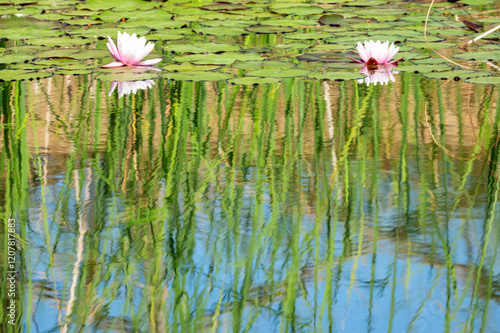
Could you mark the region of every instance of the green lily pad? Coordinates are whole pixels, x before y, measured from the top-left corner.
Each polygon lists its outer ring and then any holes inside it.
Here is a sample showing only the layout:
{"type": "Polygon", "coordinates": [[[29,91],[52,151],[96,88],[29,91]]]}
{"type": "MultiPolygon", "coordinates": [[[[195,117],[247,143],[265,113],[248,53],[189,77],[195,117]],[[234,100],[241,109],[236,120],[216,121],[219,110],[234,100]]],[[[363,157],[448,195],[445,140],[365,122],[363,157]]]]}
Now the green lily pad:
{"type": "Polygon", "coordinates": [[[281,8],[276,8],[274,7],[271,9],[272,11],[280,14],[291,15],[291,14],[299,16],[306,16],[324,13],[324,9],[318,6],[310,5],[311,6],[304,5],[302,6],[296,6],[281,8]]]}
{"type": "Polygon", "coordinates": [[[487,85],[496,84],[500,84],[500,76],[489,76],[487,77],[481,77],[471,78],[466,80],[467,83],[482,84],[489,84],[487,85]]]}
{"type": "Polygon", "coordinates": [[[244,28],[246,31],[259,34],[268,34],[285,33],[289,33],[297,31],[297,28],[279,26],[267,25],[252,25],[252,26],[244,28]]]}
{"type": "Polygon", "coordinates": [[[280,69],[276,69],[270,68],[272,69],[262,69],[249,71],[246,73],[248,77],[249,76],[267,77],[278,78],[301,77],[305,76],[310,73],[310,71],[301,69],[286,69],[284,70],[280,69]]]}
{"type": "Polygon", "coordinates": [[[185,38],[186,37],[182,34],[174,33],[167,31],[163,31],[154,33],[145,36],[148,41],[156,41],[160,40],[165,41],[180,40],[185,38]]]}
{"type": "Polygon", "coordinates": [[[32,39],[40,38],[52,36],[54,37],[59,36],[63,34],[63,32],[55,30],[43,29],[32,27],[19,27],[15,28],[5,29],[0,29],[0,37],[5,39],[14,40],[24,39],[28,37],[32,39]]]}
{"type": "Polygon", "coordinates": [[[336,63],[340,61],[347,62],[347,59],[337,53],[324,53],[318,52],[320,53],[309,53],[301,55],[300,55],[296,58],[301,61],[314,62],[326,63],[330,63],[334,62],[336,63]]]}
{"type": "Polygon", "coordinates": [[[110,55],[110,52],[107,50],[83,50],[71,56],[72,58],[77,59],[83,60],[88,59],[99,59],[104,58],[110,55]]]}
{"type": "Polygon", "coordinates": [[[228,82],[234,85],[252,85],[269,84],[273,84],[281,82],[281,80],[277,78],[269,78],[249,77],[243,77],[241,78],[237,78],[229,80],[228,82]]]}
{"type": "Polygon", "coordinates": [[[127,71],[115,72],[107,72],[99,73],[96,78],[102,81],[114,81],[121,82],[140,81],[158,78],[158,72],[135,72],[132,70],[127,71]]]}
{"type": "Polygon", "coordinates": [[[35,56],[24,54],[17,53],[13,53],[11,54],[7,54],[0,57],[0,64],[6,64],[23,63],[27,63],[33,60],[35,56]]]}
{"type": "Polygon", "coordinates": [[[208,65],[195,65],[186,62],[186,63],[177,64],[173,64],[167,65],[162,67],[163,70],[168,71],[174,72],[191,71],[208,71],[215,70],[221,68],[220,64],[216,66],[208,65]]]}
{"type": "Polygon", "coordinates": [[[216,27],[212,28],[202,27],[198,27],[200,28],[195,28],[193,29],[196,33],[204,35],[226,36],[231,36],[248,35],[249,33],[245,30],[243,28],[239,28],[235,27],[234,28],[228,27],[216,27]]]}
{"type": "Polygon", "coordinates": [[[229,44],[204,43],[203,43],[193,43],[189,44],[174,44],[168,45],[168,50],[173,52],[182,53],[200,53],[215,52],[219,52],[236,51],[240,49],[237,45],[229,44]]]}
{"type": "Polygon", "coordinates": [[[447,65],[427,65],[423,64],[425,65],[402,65],[398,66],[397,71],[400,72],[421,73],[439,72],[449,70],[450,67],[447,65]]]}
{"type": "Polygon", "coordinates": [[[500,51],[484,51],[480,52],[473,52],[458,54],[457,54],[452,57],[459,59],[463,59],[473,61],[500,61],[500,51]]]}
{"type": "Polygon", "coordinates": [[[64,75],[88,75],[93,73],[93,69],[88,69],[90,68],[84,69],[72,69],[57,68],[54,72],[55,74],[64,75]]]}
{"type": "Polygon", "coordinates": [[[467,79],[471,78],[489,76],[490,74],[491,73],[485,71],[483,72],[474,71],[468,70],[454,70],[450,71],[438,72],[424,73],[422,76],[426,78],[446,80],[453,79],[457,80],[462,79],[467,79]]]}
{"type": "Polygon", "coordinates": [[[237,11],[246,10],[250,8],[242,4],[225,2],[219,2],[213,4],[201,6],[200,9],[214,11],[220,11],[218,12],[225,11],[237,11]]]}
{"type": "Polygon", "coordinates": [[[189,25],[189,22],[185,21],[164,20],[154,21],[149,20],[146,19],[134,20],[123,22],[118,24],[118,28],[127,29],[139,27],[147,27],[151,29],[162,30],[167,28],[170,29],[176,29],[184,27],[189,25]]]}
{"type": "Polygon", "coordinates": [[[179,62],[189,62],[197,64],[216,65],[229,65],[233,63],[238,60],[243,61],[249,61],[262,60],[262,56],[260,54],[250,53],[227,52],[220,54],[213,54],[209,56],[202,54],[187,55],[174,57],[172,61],[179,62]]]}
{"type": "Polygon", "coordinates": [[[296,66],[293,62],[277,61],[240,61],[238,60],[232,64],[232,67],[238,69],[252,70],[263,69],[288,69],[292,68],[296,66]]]}
{"type": "Polygon", "coordinates": [[[326,34],[319,32],[315,33],[302,33],[288,34],[283,37],[287,39],[302,40],[318,40],[325,39],[331,37],[331,35],[330,34],[326,34]]]}
{"type": "Polygon", "coordinates": [[[267,25],[274,26],[280,26],[297,28],[310,27],[312,28],[319,27],[318,23],[316,20],[288,19],[274,19],[272,20],[267,20],[263,22],[267,25]]]}
{"type": "Polygon", "coordinates": [[[163,73],[161,76],[165,78],[174,80],[183,81],[216,81],[227,80],[234,77],[234,75],[226,73],[213,72],[207,71],[183,71],[185,72],[171,73],[163,73]]]}
{"type": "Polygon", "coordinates": [[[147,34],[151,29],[144,27],[138,27],[130,29],[125,30],[114,28],[104,28],[100,29],[93,27],[94,28],[87,29],[77,28],[73,28],[70,32],[72,36],[80,36],[90,38],[104,38],[111,37],[115,42],[116,40],[118,31],[122,32],[126,32],[130,34],[136,33],[139,36],[143,36],[147,34]]]}
{"type": "Polygon", "coordinates": [[[41,51],[35,53],[35,56],[39,58],[74,58],[74,56],[80,51],[77,49],[59,49],[53,50],[55,49],[51,49],[47,50],[41,51]]]}
{"type": "Polygon", "coordinates": [[[318,22],[323,25],[332,26],[340,26],[344,24],[345,24],[345,18],[343,15],[337,14],[328,14],[321,16],[318,20],[318,22]]]}
{"type": "Polygon", "coordinates": [[[337,71],[339,72],[317,73],[309,73],[308,78],[320,80],[342,81],[347,80],[363,79],[366,76],[360,73],[347,72],[337,71]]]}
{"type": "Polygon", "coordinates": [[[50,38],[45,38],[31,39],[25,42],[30,45],[35,45],[51,47],[64,47],[82,45],[88,45],[93,43],[93,41],[88,39],[76,38],[72,38],[65,36],[64,37],[50,38]]]}
{"type": "Polygon", "coordinates": [[[60,21],[65,24],[71,25],[75,25],[84,26],[82,25],[88,26],[99,25],[103,24],[103,22],[94,20],[92,19],[82,19],[68,18],[65,20],[60,21]]]}
{"type": "Polygon", "coordinates": [[[54,74],[51,72],[39,72],[23,70],[5,69],[0,71],[0,81],[17,81],[28,80],[41,79],[49,77],[54,74]]]}

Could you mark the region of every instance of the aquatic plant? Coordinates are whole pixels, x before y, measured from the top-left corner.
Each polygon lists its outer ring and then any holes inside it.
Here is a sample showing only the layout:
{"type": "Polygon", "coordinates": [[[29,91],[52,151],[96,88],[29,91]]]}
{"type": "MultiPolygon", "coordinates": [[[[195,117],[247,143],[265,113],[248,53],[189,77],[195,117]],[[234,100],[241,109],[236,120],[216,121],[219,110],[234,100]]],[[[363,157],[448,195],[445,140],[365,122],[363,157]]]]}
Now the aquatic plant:
{"type": "Polygon", "coordinates": [[[148,43],[147,45],[145,37],[138,38],[135,33],[131,35],[125,32],[123,33],[118,32],[117,39],[117,46],[109,36],[107,46],[112,56],[118,61],[107,64],[101,67],[108,68],[125,66],[150,66],[158,63],[163,59],[159,58],[140,61],[152,51],[154,47],[154,43],[148,43]]]}
{"type": "Polygon", "coordinates": [[[365,41],[364,45],[360,42],[357,43],[357,49],[358,53],[362,60],[363,61],[349,57],[349,59],[359,63],[364,63],[370,66],[374,66],[378,65],[395,63],[403,59],[403,57],[393,61],[390,60],[398,53],[399,49],[392,43],[389,47],[389,41],[383,43],[378,40],[375,43],[372,39],[369,42],[365,41]]]}

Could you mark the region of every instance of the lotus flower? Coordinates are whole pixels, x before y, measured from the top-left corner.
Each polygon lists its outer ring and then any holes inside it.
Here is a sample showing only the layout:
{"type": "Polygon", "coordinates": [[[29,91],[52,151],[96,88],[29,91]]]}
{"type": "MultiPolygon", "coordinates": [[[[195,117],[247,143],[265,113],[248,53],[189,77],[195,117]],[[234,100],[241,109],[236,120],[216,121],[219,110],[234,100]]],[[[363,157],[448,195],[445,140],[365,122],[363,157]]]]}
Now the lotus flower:
{"type": "Polygon", "coordinates": [[[154,47],[154,43],[148,43],[147,46],[145,37],[137,38],[137,34],[130,35],[125,32],[122,34],[118,31],[117,42],[117,47],[112,39],[108,35],[108,41],[107,46],[113,57],[118,61],[102,66],[102,67],[106,68],[126,66],[148,66],[153,65],[161,61],[161,58],[153,59],[142,61],[141,60],[151,52],[154,47]]]}
{"type": "Polygon", "coordinates": [[[392,61],[391,60],[396,54],[399,50],[393,43],[389,46],[389,41],[383,43],[379,41],[375,42],[374,43],[371,39],[370,42],[365,41],[364,45],[360,42],[357,43],[357,50],[362,60],[362,61],[356,59],[348,58],[359,63],[364,63],[370,66],[375,66],[385,64],[392,64],[397,62],[403,59],[403,57],[396,60],[392,61]]]}
{"type": "Polygon", "coordinates": [[[120,98],[125,95],[132,93],[136,93],[139,89],[145,90],[151,87],[155,84],[154,80],[146,80],[142,81],[119,82],[115,82],[117,81],[111,83],[109,94],[110,97],[114,90],[118,87],[118,91],[119,97],[120,98]]]}
{"type": "Polygon", "coordinates": [[[390,64],[384,64],[386,65],[381,65],[376,69],[371,69],[369,65],[365,65],[361,70],[360,73],[364,74],[367,76],[363,79],[356,80],[359,84],[366,83],[367,85],[380,83],[381,85],[388,84],[389,81],[395,82],[394,74],[398,74],[398,71],[393,71],[394,65],[390,64]]]}

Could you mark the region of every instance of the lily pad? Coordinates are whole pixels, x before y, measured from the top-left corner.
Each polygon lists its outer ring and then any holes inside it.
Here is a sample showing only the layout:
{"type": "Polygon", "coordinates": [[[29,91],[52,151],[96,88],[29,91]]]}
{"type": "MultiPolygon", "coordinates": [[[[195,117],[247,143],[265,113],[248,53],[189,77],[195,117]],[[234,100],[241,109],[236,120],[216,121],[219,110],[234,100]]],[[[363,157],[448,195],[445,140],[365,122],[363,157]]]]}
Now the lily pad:
{"type": "Polygon", "coordinates": [[[51,47],[64,47],[82,45],[88,45],[93,43],[93,41],[88,39],[76,38],[72,38],[66,36],[62,37],[52,38],[47,38],[29,39],[26,43],[30,45],[37,45],[51,47]]]}
{"type": "Polygon", "coordinates": [[[329,15],[324,15],[319,18],[318,21],[320,24],[330,26],[340,26],[345,23],[345,18],[343,15],[335,14],[327,14],[329,15]]]}
{"type": "Polygon", "coordinates": [[[466,80],[467,83],[482,84],[489,84],[487,85],[496,84],[500,84],[500,76],[489,76],[487,77],[481,77],[471,78],[466,80]]]}
{"type": "Polygon", "coordinates": [[[194,65],[190,63],[182,63],[180,64],[173,64],[167,65],[162,67],[163,70],[168,71],[174,72],[191,71],[206,71],[215,70],[221,68],[221,66],[220,65],[216,66],[208,65],[194,65]]]}
{"type": "Polygon", "coordinates": [[[268,34],[285,33],[289,33],[297,31],[297,28],[279,26],[267,25],[253,25],[245,28],[246,31],[259,34],[268,34]]]}
{"type": "Polygon", "coordinates": [[[235,85],[253,85],[268,84],[272,84],[279,83],[281,80],[277,78],[269,78],[249,77],[243,77],[241,78],[237,78],[229,80],[228,82],[235,85]]]}
{"type": "Polygon", "coordinates": [[[4,64],[23,63],[27,63],[33,60],[35,56],[24,54],[17,53],[13,53],[11,54],[7,54],[0,57],[0,64],[4,64]]]}
{"type": "Polygon", "coordinates": [[[143,73],[131,71],[127,71],[123,72],[99,73],[96,78],[102,81],[113,81],[122,82],[139,81],[153,79],[157,78],[159,74],[156,72],[143,73]]]}
{"type": "Polygon", "coordinates": [[[35,53],[35,56],[39,58],[74,58],[74,56],[80,51],[77,49],[60,49],[58,50],[50,49],[48,50],[41,51],[35,53]]]}
{"type": "Polygon", "coordinates": [[[360,73],[347,72],[337,71],[339,72],[317,73],[309,73],[308,78],[320,80],[342,81],[347,80],[351,80],[360,79],[365,77],[366,76],[360,73]]]}
{"type": "Polygon", "coordinates": [[[293,62],[277,61],[242,61],[238,60],[232,64],[232,67],[238,69],[252,70],[263,69],[288,69],[292,68],[296,66],[293,62]]]}
{"type": "Polygon", "coordinates": [[[234,77],[232,74],[215,72],[205,71],[183,71],[185,72],[171,73],[163,73],[161,76],[169,79],[183,81],[216,81],[227,80],[234,77]]]}
{"type": "Polygon", "coordinates": [[[0,81],[15,81],[30,80],[46,78],[51,76],[54,74],[51,72],[39,72],[23,70],[4,69],[0,71],[0,81]]]}
{"type": "Polygon", "coordinates": [[[200,8],[204,10],[217,11],[221,12],[222,11],[239,11],[249,9],[249,7],[242,4],[226,2],[218,2],[213,4],[201,6],[200,8]]]}
{"type": "Polygon", "coordinates": [[[228,44],[208,43],[193,43],[189,44],[174,44],[168,45],[168,50],[173,52],[184,53],[200,53],[215,52],[219,52],[236,51],[240,49],[237,45],[228,44]]]}
{"type": "Polygon", "coordinates": [[[291,15],[291,14],[299,16],[306,16],[324,13],[325,10],[321,7],[312,5],[308,6],[304,5],[305,6],[296,6],[281,8],[272,8],[272,11],[280,14],[291,15]]]}
{"type": "Polygon", "coordinates": [[[257,70],[254,70],[246,72],[247,76],[269,77],[278,78],[301,77],[305,76],[310,73],[310,71],[301,69],[284,69],[286,70],[278,69],[261,69],[257,70]]]}
{"type": "Polygon", "coordinates": [[[490,61],[500,61],[500,51],[483,51],[481,52],[474,52],[458,54],[454,55],[453,57],[458,59],[462,59],[474,61],[485,61],[483,60],[490,61]]]}
{"type": "Polygon", "coordinates": [[[468,70],[453,70],[451,71],[438,72],[424,73],[422,76],[426,78],[438,79],[445,80],[453,79],[457,80],[462,79],[467,79],[471,78],[487,76],[491,75],[490,73],[485,71],[483,72],[474,71],[468,70]]]}
{"type": "Polygon", "coordinates": [[[226,52],[221,54],[213,54],[209,56],[202,54],[187,55],[175,57],[174,56],[173,61],[178,62],[189,62],[197,64],[222,65],[229,65],[233,63],[238,60],[241,61],[249,61],[262,60],[262,56],[260,54],[250,53],[226,52]]]}

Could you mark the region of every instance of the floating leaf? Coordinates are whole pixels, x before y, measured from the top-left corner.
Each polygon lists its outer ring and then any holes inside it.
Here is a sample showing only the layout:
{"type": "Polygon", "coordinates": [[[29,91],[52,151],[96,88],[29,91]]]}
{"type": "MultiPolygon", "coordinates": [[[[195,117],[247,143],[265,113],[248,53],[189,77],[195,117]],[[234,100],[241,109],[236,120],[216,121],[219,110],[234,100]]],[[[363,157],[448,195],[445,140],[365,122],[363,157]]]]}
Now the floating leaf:
{"type": "Polygon", "coordinates": [[[297,28],[279,26],[267,25],[253,25],[245,28],[246,31],[259,34],[268,34],[285,33],[289,33],[297,31],[297,28]]]}
{"type": "Polygon", "coordinates": [[[345,23],[345,17],[341,15],[337,14],[327,14],[329,15],[324,15],[319,18],[318,22],[323,25],[334,26],[340,26],[345,23]]]}
{"type": "Polygon", "coordinates": [[[483,51],[479,52],[476,52],[457,54],[452,57],[459,59],[463,59],[473,61],[485,61],[483,60],[492,61],[500,61],[500,51],[483,51]]]}
{"type": "Polygon", "coordinates": [[[337,71],[339,72],[317,73],[309,73],[308,78],[320,80],[324,80],[341,81],[348,80],[361,79],[365,77],[366,76],[360,73],[347,72],[337,71]]]}
{"type": "Polygon", "coordinates": [[[500,76],[489,76],[487,77],[479,77],[467,79],[466,82],[470,83],[479,84],[489,84],[487,85],[494,84],[500,84],[500,76]]]}
{"type": "Polygon", "coordinates": [[[218,52],[236,51],[240,49],[239,46],[230,44],[206,43],[193,43],[189,44],[174,44],[168,45],[168,51],[176,52],[183,53],[181,52],[194,53],[218,52]]]}
{"type": "Polygon", "coordinates": [[[232,64],[232,67],[238,69],[252,70],[257,69],[288,69],[292,68],[296,66],[293,62],[275,61],[242,61],[238,60],[232,64]]]}
{"type": "Polygon", "coordinates": [[[194,65],[190,63],[182,63],[180,64],[173,64],[167,65],[162,67],[163,70],[168,71],[174,72],[189,71],[206,71],[215,70],[221,68],[221,66],[220,65],[216,66],[208,65],[194,65]]]}
{"type": "Polygon", "coordinates": [[[272,69],[262,69],[249,71],[245,74],[248,76],[268,77],[277,78],[301,77],[305,76],[310,73],[310,71],[301,69],[284,69],[286,70],[270,68],[272,69]]]}
{"type": "Polygon", "coordinates": [[[262,56],[258,54],[252,53],[225,52],[221,54],[212,54],[209,56],[202,54],[187,55],[174,57],[172,61],[179,62],[189,62],[198,64],[223,65],[229,65],[233,63],[238,60],[243,61],[258,60],[262,60],[262,56]]]}
{"type": "Polygon", "coordinates": [[[92,44],[92,40],[79,38],[72,38],[65,36],[63,37],[51,38],[47,38],[29,39],[26,43],[30,45],[37,45],[51,47],[62,47],[82,45],[87,45],[92,44]]]}
{"type": "Polygon", "coordinates": [[[249,77],[243,77],[241,78],[237,78],[229,80],[228,82],[235,85],[253,85],[268,84],[272,84],[279,83],[281,80],[277,78],[269,78],[249,77]]]}
{"type": "Polygon", "coordinates": [[[80,51],[77,49],[51,49],[47,50],[41,51],[35,53],[35,56],[39,58],[74,58],[74,54],[75,55],[80,51]]]}
{"type": "Polygon", "coordinates": [[[200,8],[204,10],[217,11],[221,12],[222,11],[239,11],[248,9],[250,8],[242,4],[237,3],[223,2],[216,2],[216,3],[208,5],[201,6],[200,8]]]}
{"type": "Polygon", "coordinates": [[[24,54],[17,53],[13,53],[11,54],[7,54],[0,57],[0,64],[4,64],[23,63],[27,63],[33,60],[35,56],[24,54]]]}
{"type": "Polygon", "coordinates": [[[213,72],[207,71],[183,71],[185,72],[171,73],[163,73],[161,76],[165,78],[182,81],[217,81],[226,80],[234,77],[234,75],[226,73],[213,72]]]}
{"type": "Polygon", "coordinates": [[[39,72],[23,70],[5,69],[0,71],[0,81],[15,81],[30,80],[46,78],[51,76],[54,74],[51,72],[39,72]]]}
{"type": "Polygon", "coordinates": [[[311,15],[320,14],[324,12],[324,9],[318,6],[311,5],[309,6],[304,5],[302,6],[294,6],[282,8],[272,8],[272,11],[281,14],[291,15],[290,14],[301,16],[307,16],[311,15]]]}
{"type": "Polygon", "coordinates": [[[482,72],[467,70],[453,70],[451,71],[438,72],[424,73],[422,76],[426,78],[438,79],[445,80],[453,79],[457,80],[462,79],[467,79],[477,77],[488,76],[491,74],[488,72],[482,72]]]}

